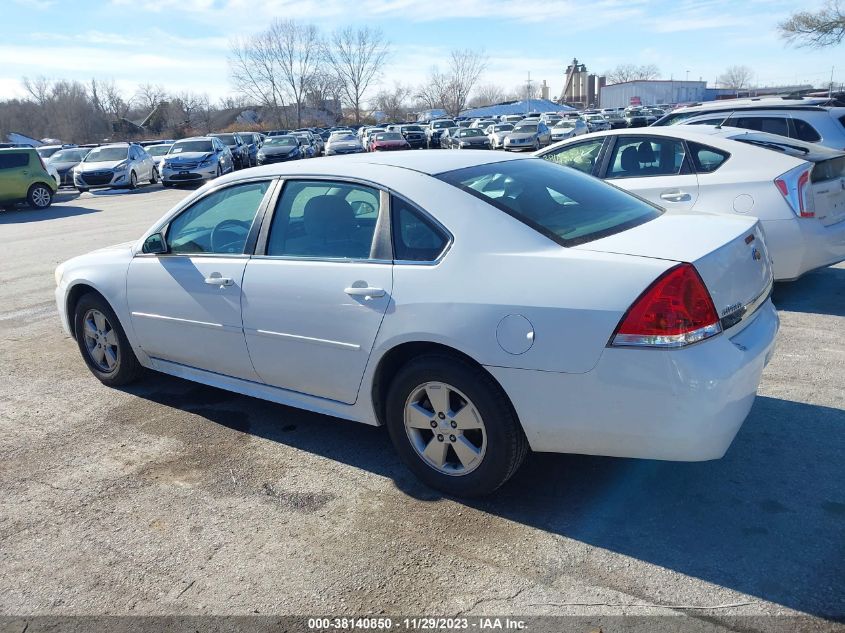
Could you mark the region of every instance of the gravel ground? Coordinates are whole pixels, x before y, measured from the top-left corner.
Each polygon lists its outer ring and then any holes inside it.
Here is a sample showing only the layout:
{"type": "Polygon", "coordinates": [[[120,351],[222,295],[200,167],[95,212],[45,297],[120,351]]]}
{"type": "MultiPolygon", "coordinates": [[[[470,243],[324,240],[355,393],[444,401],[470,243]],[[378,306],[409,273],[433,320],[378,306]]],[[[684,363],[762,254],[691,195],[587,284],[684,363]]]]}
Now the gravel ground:
{"type": "Polygon", "coordinates": [[[0,212],[0,279],[4,284],[0,322],[0,615],[335,614],[637,614],[681,614],[717,624],[733,616],[752,616],[743,629],[766,629],[781,616],[804,612],[823,630],[845,614],[845,391],[845,266],[827,268],[775,289],[782,325],[777,353],[766,371],[754,409],[724,460],[691,464],[561,455],[532,455],[518,475],[493,498],[469,503],[441,497],[418,484],[396,459],[385,432],[154,374],[124,391],[105,388],[88,373],[72,340],[63,336],[53,302],[53,268],[60,260],[137,236],[187,192],[148,187],[133,192],[61,193],[51,210],[0,212]]]}

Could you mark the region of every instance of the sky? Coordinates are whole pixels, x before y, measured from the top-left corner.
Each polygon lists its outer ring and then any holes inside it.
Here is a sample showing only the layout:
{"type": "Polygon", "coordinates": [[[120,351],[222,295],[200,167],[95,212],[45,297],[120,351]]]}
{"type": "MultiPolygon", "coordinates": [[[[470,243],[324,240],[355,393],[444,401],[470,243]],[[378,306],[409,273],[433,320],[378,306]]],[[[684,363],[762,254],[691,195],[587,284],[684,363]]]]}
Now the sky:
{"type": "Polygon", "coordinates": [[[561,93],[566,65],[575,57],[597,75],[622,63],[657,65],[663,79],[704,79],[711,85],[728,66],[742,64],[751,67],[760,86],[806,83],[825,85],[834,66],[834,82],[845,82],[845,45],[822,51],[789,46],[777,36],[776,24],[797,8],[812,9],[822,5],[820,0],[623,0],[273,0],[0,0],[4,18],[4,35],[0,48],[0,99],[25,95],[21,80],[24,76],[87,81],[92,77],[114,81],[129,98],[141,83],[159,84],[169,91],[207,93],[213,100],[233,93],[227,60],[231,39],[262,30],[273,18],[295,19],[316,24],[325,34],[346,25],[366,25],[381,28],[392,45],[390,58],[378,83],[422,84],[432,66],[445,67],[450,50],[468,48],[485,51],[489,64],[479,83],[496,83],[507,92],[525,83],[529,75],[534,82],[548,81],[553,99],[561,93]]]}

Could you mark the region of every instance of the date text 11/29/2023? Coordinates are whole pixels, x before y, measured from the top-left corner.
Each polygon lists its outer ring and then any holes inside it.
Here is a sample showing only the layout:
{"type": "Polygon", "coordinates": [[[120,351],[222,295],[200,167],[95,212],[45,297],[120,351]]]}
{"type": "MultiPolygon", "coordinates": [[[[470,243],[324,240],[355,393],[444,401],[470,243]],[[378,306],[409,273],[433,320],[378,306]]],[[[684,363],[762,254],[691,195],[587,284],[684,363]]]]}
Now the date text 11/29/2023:
{"type": "Polygon", "coordinates": [[[407,631],[476,630],[503,630],[522,631],[527,629],[524,621],[510,618],[490,617],[467,618],[435,617],[409,617],[398,619],[383,617],[317,617],[308,619],[308,630],[313,631],[335,631],[339,630],[354,631],[402,630],[407,631]]]}

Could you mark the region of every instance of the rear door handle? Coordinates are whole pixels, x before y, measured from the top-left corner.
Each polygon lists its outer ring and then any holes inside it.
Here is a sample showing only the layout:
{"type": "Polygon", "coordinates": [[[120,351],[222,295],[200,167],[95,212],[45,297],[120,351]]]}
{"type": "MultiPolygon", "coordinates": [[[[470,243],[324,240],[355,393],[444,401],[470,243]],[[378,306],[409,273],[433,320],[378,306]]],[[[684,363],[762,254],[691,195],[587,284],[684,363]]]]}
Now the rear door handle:
{"type": "Polygon", "coordinates": [[[223,277],[218,274],[214,274],[204,279],[206,284],[219,286],[221,287],[234,285],[234,280],[231,278],[223,277]]]}
{"type": "Polygon", "coordinates": [[[687,201],[691,200],[691,195],[685,192],[678,190],[671,191],[665,191],[660,194],[660,198],[667,201],[674,202],[678,202],[687,201]]]}
{"type": "Polygon", "coordinates": [[[358,296],[367,298],[372,297],[381,297],[385,295],[385,290],[381,288],[369,287],[348,287],[344,289],[345,293],[351,296],[358,296]]]}

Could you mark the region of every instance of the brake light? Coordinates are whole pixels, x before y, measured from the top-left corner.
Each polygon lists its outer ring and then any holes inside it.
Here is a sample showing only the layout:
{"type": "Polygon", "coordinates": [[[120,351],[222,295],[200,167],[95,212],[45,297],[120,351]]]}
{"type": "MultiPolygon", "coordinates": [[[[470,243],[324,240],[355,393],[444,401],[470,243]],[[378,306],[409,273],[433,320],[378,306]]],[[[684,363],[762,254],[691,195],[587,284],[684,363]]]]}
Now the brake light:
{"type": "Polygon", "coordinates": [[[722,331],[713,301],[703,281],[694,266],[684,262],[672,268],[659,277],[634,302],[622,319],[610,341],[610,346],[628,346],[670,348],[682,347],[716,335],[722,331]]]}
{"type": "Polygon", "coordinates": [[[795,214],[803,218],[815,218],[815,213],[812,192],[809,186],[812,168],[801,166],[782,175],[775,179],[775,184],[795,214]]]}
{"type": "Polygon", "coordinates": [[[46,164],[41,155],[36,152],[36,154],[38,158],[43,170],[46,171],[47,171],[46,164]]]}

